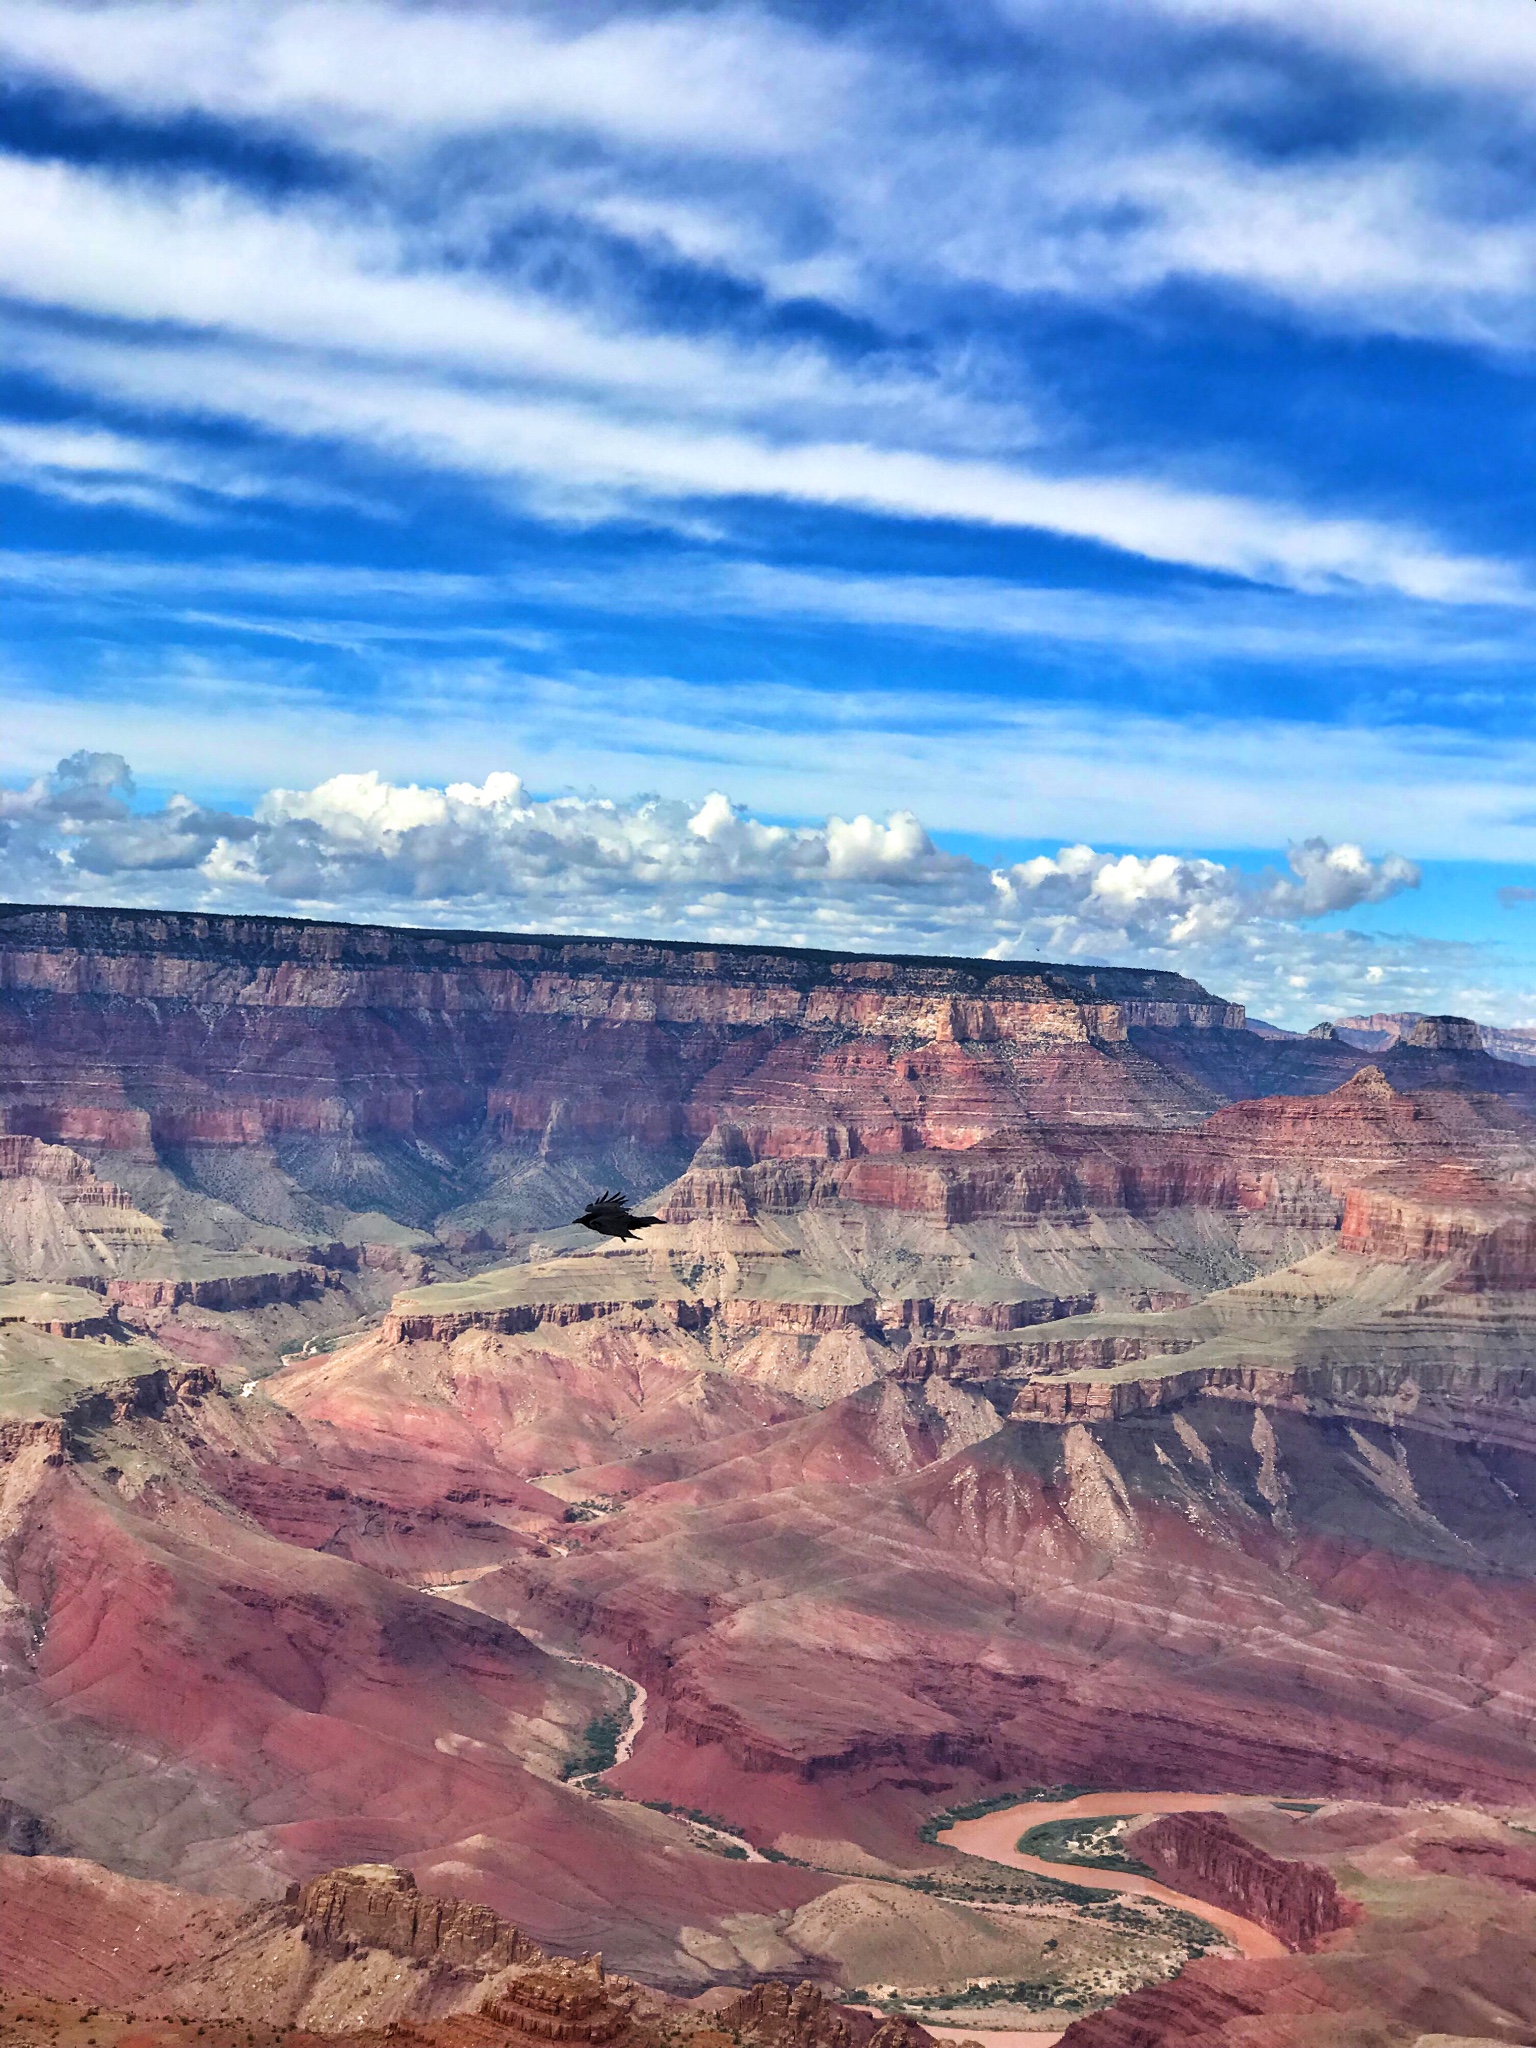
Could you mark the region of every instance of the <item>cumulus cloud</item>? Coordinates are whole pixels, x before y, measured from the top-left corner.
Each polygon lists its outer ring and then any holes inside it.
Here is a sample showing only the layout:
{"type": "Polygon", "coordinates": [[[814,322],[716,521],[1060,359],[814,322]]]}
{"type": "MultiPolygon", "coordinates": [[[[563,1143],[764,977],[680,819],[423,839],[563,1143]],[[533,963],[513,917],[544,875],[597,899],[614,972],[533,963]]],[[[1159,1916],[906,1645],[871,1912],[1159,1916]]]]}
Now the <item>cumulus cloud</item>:
{"type": "MultiPolygon", "coordinates": [[[[1291,848],[1287,872],[1252,873],[1208,859],[1104,853],[1083,845],[1000,869],[943,849],[910,811],[792,826],[764,822],[716,791],[693,803],[653,798],[622,802],[593,795],[538,798],[509,770],[441,788],[389,782],[373,771],[334,776],[310,789],[271,789],[248,817],[206,807],[178,794],[157,812],[133,810],[134,780],[120,755],[80,752],[21,792],[0,793],[0,885],[12,899],[136,902],[500,928],[593,931],[1011,957],[1140,961],[1195,971],[1225,993],[1261,991],[1270,1009],[1316,1005],[1325,991],[1382,993],[1371,941],[1347,933],[1306,931],[1307,924],[1417,887],[1418,871],[1401,857],[1370,858],[1357,846],[1312,839],[1291,848]]],[[[1393,960],[1393,990],[1413,962],[1393,960]]]]}
{"type": "Polygon", "coordinates": [[[122,755],[80,750],[20,792],[0,790],[0,873],[4,873],[6,893],[21,899],[37,888],[51,896],[49,885],[89,900],[91,881],[197,870],[218,851],[254,837],[257,827],[249,817],[206,809],[178,793],[157,813],[135,813],[131,807],[137,785],[122,755]]]}

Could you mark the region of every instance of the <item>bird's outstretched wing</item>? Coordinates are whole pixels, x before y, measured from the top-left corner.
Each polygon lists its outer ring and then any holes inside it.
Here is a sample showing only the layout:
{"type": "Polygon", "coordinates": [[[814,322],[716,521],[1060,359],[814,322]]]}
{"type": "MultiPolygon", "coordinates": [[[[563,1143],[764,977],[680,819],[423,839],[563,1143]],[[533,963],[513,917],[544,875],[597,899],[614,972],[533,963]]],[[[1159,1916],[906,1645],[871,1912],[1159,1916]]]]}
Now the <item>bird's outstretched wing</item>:
{"type": "Polygon", "coordinates": [[[658,1224],[663,1220],[659,1217],[636,1215],[630,1211],[627,1200],[620,1192],[605,1192],[593,1201],[575,1222],[596,1232],[626,1241],[636,1235],[638,1230],[658,1224]]]}

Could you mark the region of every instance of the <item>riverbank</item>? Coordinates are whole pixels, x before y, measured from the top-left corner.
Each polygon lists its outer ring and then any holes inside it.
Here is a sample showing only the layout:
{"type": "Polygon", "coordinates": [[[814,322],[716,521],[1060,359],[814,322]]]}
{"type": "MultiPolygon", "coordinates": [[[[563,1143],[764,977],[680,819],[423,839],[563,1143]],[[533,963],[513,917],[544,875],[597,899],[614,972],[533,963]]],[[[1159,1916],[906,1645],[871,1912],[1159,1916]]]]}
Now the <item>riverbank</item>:
{"type": "Polygon", "coordinates": [[[1217,1929],[1247,1958],[1274,1958],[1288,1953],[1283,1943],[1260,1924],[1174,1890],[1148,1877],[1047,1860],[1020,1852],[1015,1845],[1025,1830],[1055,1820],[1197,1811],[1237,1812],[1244,1807],[1269,1807],[1274,1802],[1258,1796],[1128,1792],[1086,1794],[1064,1801],[1024,1801],[976,1819],[956,1822],[937,1837],[943,1845],[1020,1870],[1102,1891],[1147,1897],[1190,1913],[1217,1929]]]}

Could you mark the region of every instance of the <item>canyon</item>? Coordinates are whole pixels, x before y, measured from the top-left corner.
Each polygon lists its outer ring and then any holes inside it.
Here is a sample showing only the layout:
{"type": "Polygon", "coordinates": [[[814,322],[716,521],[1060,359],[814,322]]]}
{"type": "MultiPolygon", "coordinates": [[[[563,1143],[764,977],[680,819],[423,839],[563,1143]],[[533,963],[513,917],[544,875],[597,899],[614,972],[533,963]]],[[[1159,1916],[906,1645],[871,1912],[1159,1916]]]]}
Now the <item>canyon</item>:
{"type": "Polygon", "coordinates": [[[1525,1929],[1521,1829],[1535,1826],[1536,1072],[1457,1017],[1294,1039],[1249,1030],[1240,1006],[1162,972],[19,906],[0,910],[0,1801],[0,1920],[7,1987],[155,2021],[185,2012],[328,2032],[407,2025],[497,2043],[493,1974],[601,1956],[656,2007],[644,2025],[865,2048],[876,2009],[995,2031],[1052,2023],[1077,2048],[1240,2034],[1257,2015],[1316,2011],[1318,2043],[1479,2030],[1518,2042],[1532,2018],[1502,1957],[1525,1929]],[[1208,1925],[972,1856],[935,1832],[935,1816],[1032,1786],[1293,1802],[1148,1823],[1144,1857],[1181,1896],[1271,1920],[1284,1956],[1235,1961],[1208,1925]],[[332,1995],[283,1975],[291,1891],[353,1926],[332,1995]],[[595,1239],[568,1220],[605,1185],[664,1218],[633,1245],[595,1239]],[[1373,1990],[1416,1927],[1436,1965],[1441,2004],[1373,1990]]]}

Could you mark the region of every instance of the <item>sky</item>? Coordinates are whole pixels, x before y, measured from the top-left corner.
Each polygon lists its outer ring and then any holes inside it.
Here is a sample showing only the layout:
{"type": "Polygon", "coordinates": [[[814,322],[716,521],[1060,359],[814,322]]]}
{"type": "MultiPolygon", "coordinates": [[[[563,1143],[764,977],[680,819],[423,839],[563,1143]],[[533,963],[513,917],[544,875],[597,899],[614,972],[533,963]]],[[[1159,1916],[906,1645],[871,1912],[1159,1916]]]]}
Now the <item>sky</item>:
{"type": "Polygon", "coordinates": [[[1536,1024],[1536,8],[1521,0],[789,0],[783,5],[390,4],[390,0],[7,0],[0,26],[0,894],[11,900],[146,903],[500,929],[599,931],[1173,966],[1280,1024],[1405,1007],[1536,1024]]]}

